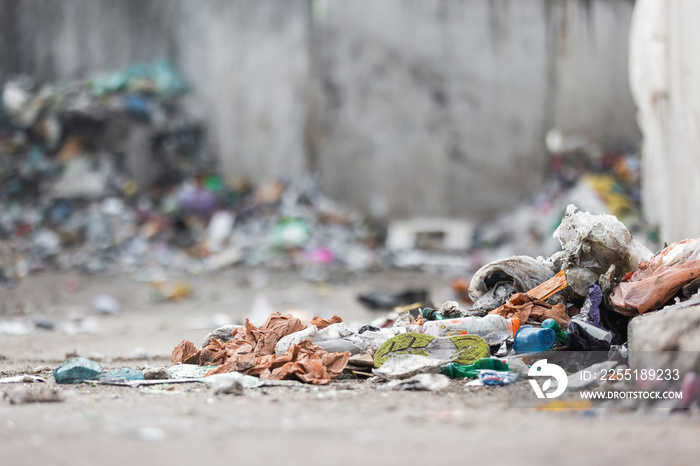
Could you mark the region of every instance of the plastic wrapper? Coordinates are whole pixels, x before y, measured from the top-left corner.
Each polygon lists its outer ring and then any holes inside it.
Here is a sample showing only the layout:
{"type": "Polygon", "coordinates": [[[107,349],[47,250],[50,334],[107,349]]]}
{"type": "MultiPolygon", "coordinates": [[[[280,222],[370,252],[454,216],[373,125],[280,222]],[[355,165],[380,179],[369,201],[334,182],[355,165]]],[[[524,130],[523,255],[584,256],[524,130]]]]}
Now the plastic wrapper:
{"type": "Polygon", "coordinates": [[[623,281],[610,294],[609,298],[614,310],[624,315],[637,315],[652,310],[659,309],[686,285],[700,277],[700,239],[688,239],[670,245],[650,260],[640,263],[637,271],[624,277],[623,281]]]}
{"type": "Polygon", "coordinates": [[[588,323],[574,320],[570,324],[568,330],[568,346],[574,351],[608,351],[611,345],[612,335],[610,332],[603,330],[588,323]]]}
{"type": "Polygon", "coordinates": [[[551,265],[541,258],[536,259],[528,256],[514,256],[509,258],[489,263],[478,270],[472,278],[468,294],[475,303],[475,307],[478,307],[478,301],[497,285],[503,282],[511,283],[516,292],[525,292],[550,279],[555,273],[551,265]]]}
{"type": "Polygon", "coordinates": [[[626,227],[616,217],[609,215],[592,215],[587,212],[578,212],[575,205],[569,204],[565,216],[553,236],[558,239],[566,253],[562,262],[562,267],[566,272],[567,281],[573,292],[581,296],[587,296],[590,285],[594,284],[602,274],[606,273],[611,265],[615,266],[616,278],[622,277],[625,273],[636,270],[640,262],[650,259],[653,255],[645,246],[633,239],[626,227]]]}

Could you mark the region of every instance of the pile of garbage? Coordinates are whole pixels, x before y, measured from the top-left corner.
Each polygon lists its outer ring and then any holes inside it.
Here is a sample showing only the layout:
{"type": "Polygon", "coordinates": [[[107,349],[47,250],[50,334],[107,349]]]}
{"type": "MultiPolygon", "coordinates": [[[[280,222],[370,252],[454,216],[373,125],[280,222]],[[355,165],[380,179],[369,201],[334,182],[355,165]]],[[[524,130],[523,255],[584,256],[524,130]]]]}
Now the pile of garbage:
{"type": "MultiPolygon", "coordinates": [[[[590,389],[612,383],[619,392],[625,383],[634,384],[623,376],[632,370],[653,370],[632,356],[635,343],[627,334],[639,317],[672,304],[667,310],[700,301],[700,238],[672,244],[655,255],[632,237],[625,226],[612,215],[591,215],[570,205],[555,234],[563,249],[548,258],[516,256],[486,265],[475,274],[468,291],[475,305],[463,310],[457,302],[448,301],[436,309],[421,303],[405,306],[384,321],[357,328],[348,327],[338,315],[330,319],[314,318],[307,327],[297,317],[273,314],[259,328],[251,324],[223,327],[209,334],[199,349],[190,341],[183,341],[172,351],[172,364],[190,364],[206,367],[205,377],[234,372],[267,380],[294,380],[322,385],[343,376],[389,381],[392,387],[433,390],[446,386],[447,378],[468,378],[475,385],[508,385],[528,376],[547,353],[573,372],[569,376],[569,389],[590,389]],[[602,377],[611,371],[624,377],[615,379],[602,377]],[[579,370],[593,375],[576,378],[579,370]]],[[[667,382],[667,387],[686,391],[678,406],[686,407],[697,399],[699,359],[683,371],[667,366],[657,368],[673,375],[657,382],[667,382]]]]}
{"type": "Polygon", "coordinates": [[[119,271],[138,274],[138,279],[158,280],[167,274],[198,273],[240,263],[278,268],[300,266],[305,277],[314,280],[326,279],[337,270],[367,270],[386,260],[377,250],[379,233],[360,214],[343,208],[320,194],[312,181],[304,180],[296,184],[279,181],[253,186],[244,180],[218,176],[214,152],[206,143],[205,131],[197,120],[188,115],[183,99],[188,87],[184,79],[166,62],[133,66],[113,74],[79,82],[41,85],[26,77],[6,81],[1,89],[0,110],[0,217],[0,282],[10,284],[35,270],[76,268],[90,273],[119,271]]]}
{"type": "Polygon", "coordinates": [[[515,254],[552,256],[559,246],[550,236],[571,201],[591,212],[620,215],[639,232],[644,231],[639,208],[639,158],[633,154],[592,154],[579,148],[552,148],[549,175],[541,191],[533,200],[480,225],[467,220],[431,218],[393,221],[384,232],[360,212],[343,207],[321,193],[313,178],[273,181],[255,186],[243,179],[218,174],[215,150],[207,144],[204,126],[187,112],[187,82],[166,62],[132,65],[113,74],[70,83],[40,84],[25,76],[4,82],[0,102],[0,205],[0,282],[10,284],[35,270],[76,268],[89,273],[125,271],[144,281],[163,281],[167,276],[200,273],[239,264],[277,268],[299,268],[303,277],[313,281],[342,281],[350,274],[389,267],[414,268],[445,275],[469,276],[482,265],[515,254]]]}
{"type": "MultiPolygon", "coordinates": [[[[303,317],[272,312],[259,326],[246,319],[245,325],[226,325],[210,332],[200,346],[184,339],[172,350],[171,366],[141,370],[122,368],[106,372],[99,363],[82,358],[70,359],[54,370],[54,380],[60,384],[85,382],[129,386],[183,383],[210,383],[216,394],[244,394],[250,388],[301,383],[325,385],[339,379],[367,380],[382,389],[439,391],[463,382],[468,387],[507,386],[512,406],[586,409],[598,406],[620,406],[618,400],[626,398],[628,408],[648,407],[687,408],[700,403],[700,355],[682,351],[697,348],[697,329],[700,323],[700,239],[690,239],[671,244],[655,255],[636,240],[615,216],[590,214],[570,205],[554,235],[563,249],[549,257],[514,256],[485,265],[473,276],[468,291],[474,305],[464,308],[456,301],[448,301],[437,307],[429,303],[426,292],[396,294],[397,303],[412,298],[422,300],[395,309],[364,325],[348,324],[339,316],[302,321],[303,317]],[[544,375],[552,378],[541,386],[535,381],[544,375]]],[[[0,379],[0,383],[34,381],[30,375],[0,379]]],[[[46,401],[60,401],[55,390],[46,392],[46,401]]]]}

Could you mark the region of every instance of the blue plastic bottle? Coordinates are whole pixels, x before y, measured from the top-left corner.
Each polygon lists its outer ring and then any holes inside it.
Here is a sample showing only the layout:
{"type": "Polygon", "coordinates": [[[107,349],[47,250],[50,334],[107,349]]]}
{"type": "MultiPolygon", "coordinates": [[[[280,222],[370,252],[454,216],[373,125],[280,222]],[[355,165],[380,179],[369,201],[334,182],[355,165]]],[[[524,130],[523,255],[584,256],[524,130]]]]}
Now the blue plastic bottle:
{"type": "Polygon", "coordinates": [[[523,327],[518,330],[514,337],[513,347],[517,353],[547,351],[553,347],[556,340],[556,332],[550,328],[543,328],[523,327]]]}

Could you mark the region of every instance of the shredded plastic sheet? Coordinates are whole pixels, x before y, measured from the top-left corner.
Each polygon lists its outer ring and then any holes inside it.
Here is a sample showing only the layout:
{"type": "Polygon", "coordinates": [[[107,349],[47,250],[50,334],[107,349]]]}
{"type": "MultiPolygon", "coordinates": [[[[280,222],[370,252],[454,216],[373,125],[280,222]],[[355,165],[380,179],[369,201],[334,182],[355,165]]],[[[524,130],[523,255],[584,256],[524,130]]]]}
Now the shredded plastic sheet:
{"type": "Polygon", "coordinates": [[[565,305],[560,303],[555,305],[551,305],[539,299],[529,296],[525,293],[518,293],[512,297],[506,304],[490,312],[490,314],[496,314],[506,318],[510,318],[517,317],[522,325],[529,320],[541,323],[548,318],[554,319],[560,326],[565,327],[571,320],[567,313],[565,305]]]}
{"type": "Polygon", "coordinates": [[[206,374],[210,375],[236,371],[270,380],[300,380],[308,383],[325,384],[340,374],[348,361],[350,353],[330,353],[307,340],[291,346],[287,352],[278,358],[274,353],[275,345],[284,336],[297,332],[306,328],[299,319],[290,315],[284,316],[275,311],[260,327],[256,327],[246,320],[245,326],[233,329],[233,338],[225,343],[213,338],[207,347],[198,350],[191,342],[184,340],[174,348],[171,358],[173,363],[183,363],[204,365],[210,364],[219,366],[206,374]]]}
{"type": "Polygon", "coordinates": [[[587,212],[577,212],[576,205],[570,204],[560,225],[554,233],[554,238],[559,240],[566,253],[562,264],[565,271],[568,283],[574,292],[580,296],[587,296],[589,287],[594,283],[609,269],[610,265],[615,265],[616,279],[630,271],[636,270],[639,263],[652,257],[652,253],[644,246],[633,238],[625,226],[616,217],[609,215],[592,215],[587,212]]]}
{"type": "Polygon", "coordinates": [[[517,292],[525,292],[546,281],[554,275],[554,270],[546,261],[526,256],[514,256],[509,258],[489,263],[478,270],[472,278],[469,290],[469,296],[475,302],[485,294],[498,283],[502,281],[512,282],[517,292]]]}
{"type": "Polygon", "coordinates": [[[623,315],[637,315],[652,310],[659,309],[675,295],[680,289],[700,276],[700,238],[696,239],[687,239],[670,245],[650,260],[640,263],[637,271],[626,275],[621,283],[613,289],[609,297],[614,310],[623,315]]]}

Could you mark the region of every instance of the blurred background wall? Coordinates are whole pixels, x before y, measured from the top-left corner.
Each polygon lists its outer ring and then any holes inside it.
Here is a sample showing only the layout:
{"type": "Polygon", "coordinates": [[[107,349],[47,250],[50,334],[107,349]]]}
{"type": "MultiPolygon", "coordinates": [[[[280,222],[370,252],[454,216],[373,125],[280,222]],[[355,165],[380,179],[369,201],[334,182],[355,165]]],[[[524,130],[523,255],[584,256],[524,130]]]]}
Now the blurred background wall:
{"type": "Polygon", "coordinates": [[[536,192],[544,176],[547,159],[544,136],[549,128],[598,144],[602,150],[635,150],[640,140],[628,84],[627,56],[629,27],[634,4],[632,0],[307,0],[211,0],[200,2],[181,0],[0,0],[0,71],[5,75],[25,73],[43,80],[66,80],[121,68],[132,62],[168,58],[192,83],[191,111],[206,120],[210,140],[224,172],[259,180],[317,173],[325,193],[378,217],[402,217],[412,215],[456,215],[483,219],[536,192]]]}

